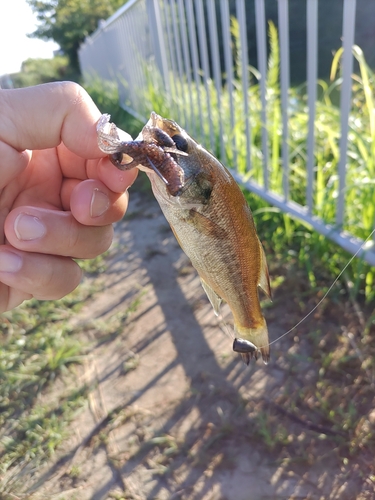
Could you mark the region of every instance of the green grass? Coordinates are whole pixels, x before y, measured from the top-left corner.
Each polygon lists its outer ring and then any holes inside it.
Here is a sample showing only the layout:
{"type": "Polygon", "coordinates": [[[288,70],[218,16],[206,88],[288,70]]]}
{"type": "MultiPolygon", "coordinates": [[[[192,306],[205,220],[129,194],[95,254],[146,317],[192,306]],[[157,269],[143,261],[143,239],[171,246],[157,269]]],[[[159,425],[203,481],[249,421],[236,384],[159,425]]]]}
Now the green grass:
{"type": "Polygon", "coordinates": [[[67,325],[68,320],[87,297],[82,289],[58,302],[38,302],[33,300],[11,312],[3,314],[0,319],[2,333],[0,351],[0,473],[1,479],[0,494],[9,491],[18,474],[19,470],[31,462],[36,465],[50,457],[64,438],[66,426],[75,413],[85,402],[85,388],[66,390],[57,397],[45,399],[43,397],[57,378],[64,372],[68,373],[70,365],[80,362],[85,347],[73,336],[73,332],[67,325]]]}
{"type": "MultiPolygon", "coordinates": [[[[74,376],[71,368],[82,360],[88,348],[78,339],[76,330],[71,327],[69,322],[80,309],[95,290],[87,281],[66,297],[58,301],[44,301],[30,300],[13,310],[0,315],[0,329],[2,333],[0,342],[0,496],[11,491],[13,486],[17,486],[22,469],[30,464],[36,466],[50,457],[66,436],[67,425],[77,412],[86,402],[88,389],[84,384],[78,388],[76,383],[64,385],[63,389],[53,390],[54,383],[64,377],[68,380],[74,376]]],[[[96,274],[104,269],[103,256],[89,261],[79,261],[86,272],[96,274]]]]}
{"type": "Polygon", "coordinates": [[[83,402],[84,390],[74,390],[60,395],[58,399],[44,403],[42,395],[61,374],[69,372],[69,366],[81,361],[85,348],[73,334],[75,333],[69,325],[69,321],[85,302],[91,293],[85,286],[81,287],[60,301],[40,301],[32,300],[17,308],[0,316],[1,339],[0,358],[0,472],[5,472],[8,468],[21,460],[25,462],[50,455],[63,438],[63,424],[83,402]]]}
{"type": "MultiPolygon", "coordinates": [[[[111,317],[108,321],[94,320],[86,325],[73,326],[71,321],[78,312],[97,291],[97,286],[91,278],[85,280],[75,291],[59,301],[38,301],[33,299],[0,316],[0,329],[2,333],[0,341],[0,498],[7,494],[12,498],[12,491],[19,491],[22,485],[24,472],[45,463],[55,452],[57,448],[68,436],[67,432],[69,424],[83,406],[87,404],[88,396],[92,388],[77,380],[77,365],[87,358],[91,351],[102,343],[120,334],[130,315],[136,311],[144,292],[141,288],[127,309],[111,317]],[[79,336],[87,326],[96,340],[85,343],[79,336]]],[[[105,271],[105,256],[101,256],[89,261],[79,261],[87,275],[95,276],[105,271]]],[[[124,373],[136,368],[139,358],[131,352],[124,366],[124,373]]],[[[71,471],[72,476],[78,471],[71,471]]]]}

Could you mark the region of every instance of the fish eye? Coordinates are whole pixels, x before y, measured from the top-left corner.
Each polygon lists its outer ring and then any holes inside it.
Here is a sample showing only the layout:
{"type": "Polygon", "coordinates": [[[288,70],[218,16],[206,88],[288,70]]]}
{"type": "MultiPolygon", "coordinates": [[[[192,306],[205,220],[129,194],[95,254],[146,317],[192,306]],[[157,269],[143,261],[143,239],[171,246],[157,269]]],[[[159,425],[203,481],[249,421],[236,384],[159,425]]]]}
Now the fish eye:
{"type": "Polygon", "coordinates": [[[179,134],[176,134],[172,136],[172,138],[175,144],[177,149],[184,152],[187,152],[188,146],[188,142],[186,138],[179,134]]]}

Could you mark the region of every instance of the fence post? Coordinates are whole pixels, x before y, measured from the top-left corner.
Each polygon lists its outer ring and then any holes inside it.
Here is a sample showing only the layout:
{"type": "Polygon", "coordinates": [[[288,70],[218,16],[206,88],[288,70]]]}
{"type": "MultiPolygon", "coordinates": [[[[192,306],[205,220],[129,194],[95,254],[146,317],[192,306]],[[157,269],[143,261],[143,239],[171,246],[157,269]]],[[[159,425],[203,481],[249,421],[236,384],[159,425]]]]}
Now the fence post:
{"type": "Polygon", "coordinates": [[[337,205],[336,216],[336,224],[341,227],[344,222],[345,200],[346,178],[347,152],[349,125],[349,117],[351,105],[352,72],[353,64],[353,58],[352,49],[354,42],[355,21],[356,7],[356,0],[344,0],[343,23],[343,39],[342,74],[343,81],[342,82],[340,102],[341,112],[340,159],[338,169],[339,181],[337,205]]]}
{"type": "Polygon", "coordinates": [[[314,203],[313,197],[314,195],[315,171],[315,125],[316,109],[317,87],[317,75],[318,29],[318,0],[308,0],[307,7],[307,78],[308,100],[308,127],[307,150],[307,190],[306,197],[307,201],[308,213],[312,216],[314,203]]]}
{"type": "Polygon", "coordinates": [[[263,182],[265,190],[269,189],[268,168],[269,163],[268,140],[267,117],[267,99],[266,95],[267,63],[267,30],[265,12],[265,5],[264,0],[255,0],[256,35],[257,45],[257,50],[258,68],[261,74],[260,83],[261,107],[262,144],[263,162],[263,182]]]}
{"type": "Polygon", "coordinates": [[[278,0],[279,41],[280,45],[280,70],[281,90],[282,112],[282,122],[283,126],[282,139],[282,154],[283,176],[283,192],[285,201],[289,200],[289,173],[290,169],[289,164],[289,146],[288,142],[289,136],[288,130],[289,126],[289,97],[290,79],[289,50],[290,46],[289,41],[289,11],[288,0],[278,0]]]}
{"type": "Polygon", "coordinates": [[[155,62],[162,76],[166,91],[170,91],[168,67],[165,44],[164,42],[163,31],[160,8],[158,0],[146,0],[146,5],[149,21],[149,26],[153,49],[154,50],[155,62]]]}

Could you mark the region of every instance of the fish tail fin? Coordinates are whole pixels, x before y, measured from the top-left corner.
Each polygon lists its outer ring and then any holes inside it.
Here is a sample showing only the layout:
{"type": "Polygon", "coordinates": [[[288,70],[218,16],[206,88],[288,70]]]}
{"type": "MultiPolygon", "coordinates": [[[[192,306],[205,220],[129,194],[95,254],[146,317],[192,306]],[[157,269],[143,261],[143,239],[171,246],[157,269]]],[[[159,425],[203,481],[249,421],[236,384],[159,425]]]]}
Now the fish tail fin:
{"type": "Polygon", "coordinates": [[[235,324],[235,331],[241,339],[247,340],[250,344],[248,349],[238,350],[240,352],[245,363],[248,364],[253,357],[257,359],[260,351],[260,353],[265,364],[267,364],[270,358],[270,352],[268,332],[266,321],[263,318],[263,324],[255,328],[241,327],[235,324]]]}

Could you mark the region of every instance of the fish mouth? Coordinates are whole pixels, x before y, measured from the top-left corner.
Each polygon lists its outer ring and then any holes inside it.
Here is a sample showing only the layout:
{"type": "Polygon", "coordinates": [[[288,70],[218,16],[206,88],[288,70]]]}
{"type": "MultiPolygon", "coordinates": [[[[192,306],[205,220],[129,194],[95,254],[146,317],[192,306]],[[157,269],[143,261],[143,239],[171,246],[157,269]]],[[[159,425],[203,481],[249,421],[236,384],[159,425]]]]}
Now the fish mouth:
{"type": "Polygon", "coordinates": [[[157,112],[152,111],[150,115],[149,121],[148,125],[150,125],[153,127],[163,128],[163,124],[164,120],[161,116],[156,113],[157,112]]]}
{"type": "Polygon", "coordinates": [[[147,125],[158,128],[162,130],[166,133],[172,138],[176,134],[181,133],[182,129],[178,126],[176,122],[162,117],[152,110],[149,121],[147,125]]]}

